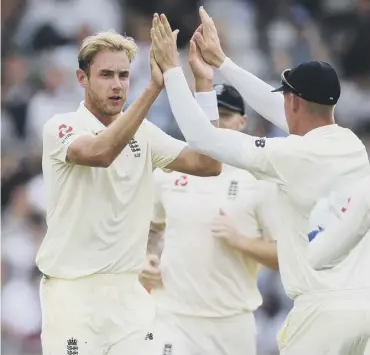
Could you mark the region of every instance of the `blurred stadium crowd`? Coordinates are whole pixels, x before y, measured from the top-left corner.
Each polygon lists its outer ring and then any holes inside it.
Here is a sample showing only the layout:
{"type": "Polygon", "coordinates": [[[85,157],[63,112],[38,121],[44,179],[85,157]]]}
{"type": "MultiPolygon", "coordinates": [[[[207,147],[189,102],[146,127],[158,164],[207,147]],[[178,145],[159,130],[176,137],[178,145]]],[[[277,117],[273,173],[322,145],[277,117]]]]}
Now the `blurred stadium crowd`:
{"type": "MultiPolygon", "coordinates": [[[[174,28],[180,29],[179,40],[180,56],[192,87],[192,79],[186,62],[188,41],[198,24],[198,6],[203,4],[216,21],[225,51],[236,63],[274,85],[279,81],[280,71],[303,61],[314,59],[330,61],[339,72],[342,80],[342,95],[336,110],[336,118],[339,123],[354,130],[370,150],[370,0],[150,0],[2,0],[2,56],[1,155],[2,279],[2,355],[40,355],[40,315],[38,290],[40,275],[34,264],[35,255],[45,233],[45,200],[41,167],[42,125],[55,114],[75,110],[83,98],[75,77],[78,49],[82,39],[89,34],[112,28],[135,38],[141,50],[132,66],[130,101],[142,90],[149,77],[148,53],[150,46],[149,30],[153,12],[165,12],[174,28]]],[[[260,276],[260,285],[264,298],[263,306],[256,312],[257,318],[259,355],[277,355],[275,336],[292,303],[285,297],[278,273],[263,269],[260,276]]],[[[173,136],[182,137],[173,118],[164,92],[152,108],[148,118],[173,136]]],[[[258,135],[276,136],[283,134],[249,109],[248,132],[258,135]]],[[[215,81],[222,82],[216,73],[215,81]]]]}

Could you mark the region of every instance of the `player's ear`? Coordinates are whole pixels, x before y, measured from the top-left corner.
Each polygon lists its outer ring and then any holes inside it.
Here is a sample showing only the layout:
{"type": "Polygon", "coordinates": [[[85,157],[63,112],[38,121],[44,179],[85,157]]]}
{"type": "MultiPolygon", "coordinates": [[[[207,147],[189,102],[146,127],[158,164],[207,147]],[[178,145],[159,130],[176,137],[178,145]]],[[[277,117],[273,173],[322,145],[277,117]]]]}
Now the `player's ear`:
{"type": "Polygon", "coordinates": [[[248,117],[245,115],[240,115],[240,126],[239,130],[244,130],[246,126],[248,121],[248,117]]]}
{"type": "Polygon", "coordinates": [[[296,112],[301,108],[304,103],[302,99],[295,95],[292,95],[292,108],[294,112],[296,112]]]}
{"type": "Polygon", "coordinates": [[[80,68],[76,70],[76,73],[77,79],[79,83],[82,88],[86,89],[88,85],[88,76],[86,72],[81,69],[80,68]]]}

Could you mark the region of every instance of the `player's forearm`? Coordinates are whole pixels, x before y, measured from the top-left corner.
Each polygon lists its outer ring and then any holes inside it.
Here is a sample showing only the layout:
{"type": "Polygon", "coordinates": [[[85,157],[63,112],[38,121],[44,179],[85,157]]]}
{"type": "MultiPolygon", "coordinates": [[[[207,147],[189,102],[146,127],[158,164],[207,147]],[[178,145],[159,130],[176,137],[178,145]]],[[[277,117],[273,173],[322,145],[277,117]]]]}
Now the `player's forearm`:
{"type": "Polygon", "coordinates": [[[97,137],[92,148],[96,155],[104,157],[105,165],[109,166],[121,152],[131,140],[147,115],[150,108],[160,93],[160,89],[153,85],[149,85],[138,99],[128,107],[128,109],[117,118],[109,127],[100,134],[97,137]]]}
{"type": "Polygon", "coordinates": [[[224,76],[240,93],[246,102],[257,112],[266,119],[286,132],[288,132],[288,128],[284,110],[284,100],[282,95],[278,93],[272,93],[273,88],[269,85],[252,74],[236,65],[227,57],[219,69],[224,76]]]}
{"type": "Polygon", "coordinates": [[[181,68],[177,67],[168,71],[164,74],[167,92],[172,111],[181,130],[184,135],[189,147],[195,151],[208,156],[218,161],[240,168],[245,168],[246,164],[244,157],[242,153],[244,148],[245,140],[250,139],[254,141],[252,137],[246,135],[239,132],[228,130],[215,128],[209,121],[203,107],[198,104],[194,98],[187,84],[181,68]]]}
{"type": "Polygon", "coordinates": [[[212,79],[205,78],[203,77],[196,76],[194,77],[195,81],[195,88],[196,92],[209,92],[213,91],[213,84],[212,79]]]}
{"type": "Polygon", "coordinates": [[[370,208],[366,204],[365,200],[360,195],[359,198],[353,200],[347,212],[343,214],[342,219],[337,221],[328,227],[323,231],[318,233],[312,241],[310,242],[308,250],[308,259],[311,266],[318,270],[328,268],[339,262],[358,244],[365,234],[369,232],[370,226],[370,218],[366,218],[370,212],[370,208]]]}
{"type": "Polygon", "coordinates": [[[277,250],[276,243],[266,241],[260,238],[256,239],[243,236],[239,236],[235,244],[235,248],[239,249],[249,257],[255,260],[261,264],[275,270],[279,267],[278,263],[277,250]]]}

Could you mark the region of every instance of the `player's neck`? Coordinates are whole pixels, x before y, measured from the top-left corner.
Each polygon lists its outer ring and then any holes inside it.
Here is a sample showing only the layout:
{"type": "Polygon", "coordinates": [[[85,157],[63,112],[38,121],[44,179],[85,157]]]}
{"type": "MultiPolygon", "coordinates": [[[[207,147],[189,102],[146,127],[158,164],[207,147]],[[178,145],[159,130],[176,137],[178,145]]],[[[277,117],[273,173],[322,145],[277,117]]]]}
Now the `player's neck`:
{"type": "Polygon", "coordinates": [[[299,130],[299,135],[303,136],[304,135],[313,130],[318,128],[335,124],[334,117],[330,116],[332,117],[311,117],[303,118],[302,121],[306,123],[302,125],[299,130]]]}
{"type": "Polygon", "coordinates": [[[102,114],[100,110],[99,110],[87,100],[85,100],[85,106],[101,123],[105,126],[109,126],[120,114],[114,115],[116,116],[106,115],[102,114]]]}

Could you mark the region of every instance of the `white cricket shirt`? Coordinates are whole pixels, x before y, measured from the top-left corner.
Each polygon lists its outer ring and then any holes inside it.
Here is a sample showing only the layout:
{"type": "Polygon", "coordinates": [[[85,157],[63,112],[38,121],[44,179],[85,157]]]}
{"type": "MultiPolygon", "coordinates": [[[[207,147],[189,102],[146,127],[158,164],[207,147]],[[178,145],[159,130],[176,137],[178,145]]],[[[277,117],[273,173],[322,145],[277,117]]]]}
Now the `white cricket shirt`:
{"type": "Polygon", "coordinates": [[[344,181],[349,182],[365,173],[369,163],[367,153],[362,143],[353,132],[333,124],[315,129],[303,136],[290,135],[286,138],[257,139],[254,146],[245,147],[245,155],[246,167],[257,177],[264,180],[277,182],[279,187],[280,221],[275,227],[279,259],[279,266],[283,284],[287,295],[292,298],[304,293],[333,289],[340,289],[344,286],[341,280],[333,270],[323,273],[318,273],[310,266],[307,257],[309,223],[308,222],[312,208],[321,197],[328,196],[333,187],[339,185],[344,181]]]}
{"type": "Polygon", "coordinates": [[[161,258],[161,267],[164,288],[153,289],[152,294],[159,309],[166,312],[193,316],[214,317],[230,316],[245,311],[254,311],[261,303],[261,297],[257,285],[257,276],[260,266],[258,262],[213,236],[211,229],[214,218],[218,216],[221,207],[233,218],[238,229],[245,235],[251,238],[263,237],[268,240],[273,240],[270,228],[275,216],[274,199],[277,187],[273,184],[256,181],[249,172],[225,166],[222,174],[216,177],[202,178],[175,172],[167,173],[158,170],[154,173],[156,184],[154,212],[153,222],[158,223],[167,223],[164,235],[164,248],[161,258]]]}
{"type": "Polygon", "coordinates": [[[107,128],[82,104],[76,112],[69,113],[55,116],[45,124],[43,134],[43,159],[42,163],[48,204],[47,215],[48,230],[38,253],[36,262],[41,272],[52,277],[65,278],[75,278],[98,273],[112,273],[139,272],[145,263],[147,239],[152,211],[153,193],[152,171],[156,168],[164,168],[175,159],[184,147],[185,143],[173,139],[148,121],[144,121],[133,138],[109,168],[88,167],[67,163],[66,158],[68,146],[82,135],[95,135],[107,128]]]}

